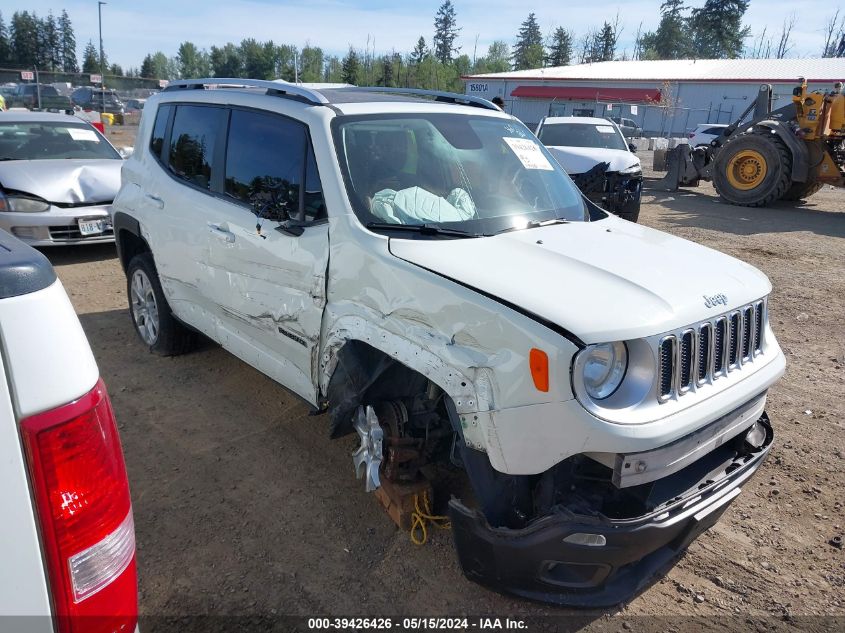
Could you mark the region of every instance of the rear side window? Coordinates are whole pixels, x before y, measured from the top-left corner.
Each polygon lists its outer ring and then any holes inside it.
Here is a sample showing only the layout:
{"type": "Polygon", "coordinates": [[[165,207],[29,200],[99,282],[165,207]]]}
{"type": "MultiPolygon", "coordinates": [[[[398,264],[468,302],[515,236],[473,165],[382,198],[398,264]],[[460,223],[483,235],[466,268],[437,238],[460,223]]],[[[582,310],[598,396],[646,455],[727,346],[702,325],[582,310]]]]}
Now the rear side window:
{"type": "Polygon", "coordinates": [[[711,128],[705,131],[706,134],[717,135],[721,135],[724,129],[725,128],[711,128]]]}
{"type": "Polygon", "coordinates": [[[168,121],[173,107],[169,105],[164,105],[159,107],[157,112],[153,130],[150,142],[150,147],[151,151],[156,157],[160,159],[162,155],[162,150],[168,121]]]}
{"type": "Polygon", "coordinates": [[[305,219],[314,219],[324,212],[321,185],[311,153],[306,125],[277,115],[244,110],[233,110],[231,115],[225,163],[225,194],[251,205],[257,203],[271,206],[264,212],[269,219],[301,218],[300,209],[305,208],[305,219]],[[279,211],[278,218],[273,218],[273,206],[279,211]]]}
{"type": "Polygon", "coordinates": [[[168,167],[178,177],[202,189],[211,190],[213,178],[212,168],[215,150],[219,141],[225,120],[226,110],[222,108],[205,106],[179,105],[176,109],[171,131],[168,152],[168,167]]]}

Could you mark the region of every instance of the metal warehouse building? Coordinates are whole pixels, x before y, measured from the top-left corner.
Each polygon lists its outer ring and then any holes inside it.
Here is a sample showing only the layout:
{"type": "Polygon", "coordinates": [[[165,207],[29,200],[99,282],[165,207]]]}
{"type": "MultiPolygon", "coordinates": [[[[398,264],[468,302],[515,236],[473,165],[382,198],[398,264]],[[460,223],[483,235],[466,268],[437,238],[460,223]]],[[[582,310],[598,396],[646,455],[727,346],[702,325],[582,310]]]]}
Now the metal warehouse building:
{"type": "Polygon", "coordinates": [[[645,135],[683,136],[699,123],[730,123],[754,100],[761,84],[772,84],[776,108],[787,104],[800,77],[806,78],[811,89],[831,90],[836,81],[845,81],[845,58],[819,59],[768,59],[615,61],[518,71],[464,76],[467,93],[489,99],[498,96],[504,100],[506,110],[532,127],[547,115],[613,116],[631,119],[643,128],[645,135]]]}

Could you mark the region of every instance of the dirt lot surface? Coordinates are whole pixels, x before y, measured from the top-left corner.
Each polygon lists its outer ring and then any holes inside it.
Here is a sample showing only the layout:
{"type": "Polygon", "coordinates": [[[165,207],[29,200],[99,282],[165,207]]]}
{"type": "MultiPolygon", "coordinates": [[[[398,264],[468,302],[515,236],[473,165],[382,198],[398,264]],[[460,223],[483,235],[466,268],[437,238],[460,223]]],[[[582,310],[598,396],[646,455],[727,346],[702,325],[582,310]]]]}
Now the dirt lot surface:
{"type": "MultiPolygon", "coordinates": [[[[786,375],[770,393],[768,411],[777,431],[776,444],[768,461],[714,528],[697,540],[669,574],[626,605],[600,613],[572,612],[500,596],[466,580],[461,574],[448,531],[435,531],[427,546],[415,546],[390,521],[352,472],[353,439],[328,440],[326,417],[309,417],[307,408],[267,378],[210,343],[188,356],[164,359],[148,354],[133,331],[128,314],[124,278],[112,247],[57,249],[48,252],[79,314],[110,391],[119,420],[132,488],[138,544],[141,609],[147,615],[221,614],[376,615],[399,614],[549,615],[577,613],[573,628],[621,630],[640,626],[622,621],[639,615],[709,616],[733,629],[764,629],[803,614],[845,615],[845,551],[828,543],[845,532],[845,404],[845,193],[827,188],[801,206],[749,209],[723,205],[709,185],[676,194],[647,193],[640,222],[734,255],[764,270],[775,286],[770,302],[771,321],[789,362],[786,375]]],[[[696,262],[688,262],[691,285],[696,283],[696,262]]]]}

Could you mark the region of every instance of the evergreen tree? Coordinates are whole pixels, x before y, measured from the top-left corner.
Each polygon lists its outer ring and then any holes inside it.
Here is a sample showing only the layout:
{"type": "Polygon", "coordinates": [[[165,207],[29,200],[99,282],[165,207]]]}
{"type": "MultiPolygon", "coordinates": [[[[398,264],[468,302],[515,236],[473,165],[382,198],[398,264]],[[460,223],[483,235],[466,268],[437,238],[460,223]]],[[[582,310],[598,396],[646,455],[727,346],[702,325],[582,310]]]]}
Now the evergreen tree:
{"type": "Polygon", "coordinates": [[[750,35],[750,28],[742,26],[742,20],[749,4],[749,0],[706,0],[703,7],[692,10],[689,22],[692,38],[693,53],[696,57],[708,59],[737,58],[742,54],[744,40],[750,35]]]}
{"type": "Polygon", "coordinates": [[[343,82],[355,85],[358,83],[360,71],[360,57],[356,50],[350,46],[348,53],[343,59],[342,64],[341,77],[343,82]]]}
{"type": "Polygon", "coordinates": [[[554,32],[552,36],[546,61],[547,66],[555,67],[569,65],[571,62],[573,52],[572,49],[572,34],[562,27],[558,27],[554,32]]]}
{"type": "Polygon", "coordinates": [[[23,68],[35,68],[39,63],[38,21],[35,14],[31,14],[27,11],[13,13],[11,22],[10,37],[12,62],[16,65],[23,68]]]}
{"type": "Polygon", "coordinates": [[[120,77],[124,76],[124,72],[121,66],[115,63],[113,63],[107,70],[108,74],[114,76],[120,76],[120,77]]]}
{"type": "Polygon", "coordinates": [[[392,58],[389,56],[385,55],[381,57],[380,63],[379,76],[376,82],[377,85],[390,87],[395,86],[394,71],[394,66],[392,58]]]}
{"type": "Polygon", "coordinates": [[[544,58],[543,38],[535,15],[532,11],[521,25],[514,48],[512,57],[514,70],[521,70],[542,67],[544,58]]]}
{"type": "Polygon", "coordinates": [[[90,38],[84,49],[83,54],[82,72],[89,74],[98,74],[100,70],[99,63],[99,57],[96,48],[90,38]]]}
{"type": "Polygon", "coordinates": [[[11,53],[11,47],[9,33],[2,15],[0,11],[0,65],[7,65],[12,62],[11,53]]]}
{"type": "Polygon", "coordinates": [[[457,27],[456,20],[456,12],[451,0],[445,0],[438,10],[434,20],[435,32],[433,39],[433,51],[436,59],[442,64],[448,64],[452,62],[453,54],[460,51],[460,47],[455,47],[455,41],[461,29],[457,27]]]}
{"type": "Polygon", "coordinates": [[[590,61],[595,62],[608,61],[612,61],[614,58],[618,36],[616,28],[608,22],[604,22],[603,26],[599,31],[595,32],[590,50],[590,61]]]}
{"type": "Polygon", "coordinates": [[[79,72],[79,67],[77,57],[75,34],[69,17],[66,10],[63,10],[58,21],[58,26],[60,45],[61,68],[64,72],[71,73],[79,72]]]}
{"type": "Polygon", "coordinates": [[[428,54],[428,51],[424,37],[420,36],[410,58],[410,63],[413,65],[419,65],[425,58],[428,54]]]}
{"type": "Polygon", "coordinates": [[[52,71],[62,70],[62,56],[60,30],[56,20],[51,11],[49,11],[47,18],[42,21],[42,45],[43,49],[42,56],[43,60],[42,63],[44,67],[52,71]]]}
{"type": "Polygon", "coordinates": [[[652,58],[659,59],[682,59],[688,57],[691,52],[690,32],[687,24],[687,20],[682,13],[687,10],[683,0],[665,0],[661,6],[661,19],[657,29],[653,34],[649,33],[644,36],[643,49],[653,52],[652,58]]]}

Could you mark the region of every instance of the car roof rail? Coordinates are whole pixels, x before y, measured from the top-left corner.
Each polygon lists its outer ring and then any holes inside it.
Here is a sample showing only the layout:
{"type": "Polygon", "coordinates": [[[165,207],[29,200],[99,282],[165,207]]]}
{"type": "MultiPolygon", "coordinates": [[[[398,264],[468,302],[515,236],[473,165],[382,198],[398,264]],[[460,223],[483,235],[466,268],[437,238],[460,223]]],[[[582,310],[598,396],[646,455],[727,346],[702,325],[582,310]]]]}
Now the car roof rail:
{"type": "Polygon", "coordinates": [[[487,100],[482,98],[459,93],[422,89],[391,87],[352,87],[339,89],[345,91],[352,91],[385,93],[401,95],[432,97],[439,102],[444,102],[459,105],[465,105],[484,108],[496,111],[501,111],[499,107],[487,100]]]}
{"type": "Polygon", "coordinates": [[[203,89],[215,87],[220,88],[238,88],[245,87],[266,89],[268,95],[293,97],[314,105],[325,105],[330,102],[318,91],[299,85],[280,80],[267,80],[232,78],[202,78],[198,79],[183,79],[170,81],[163,92],[181,89],[203,89]]]}

